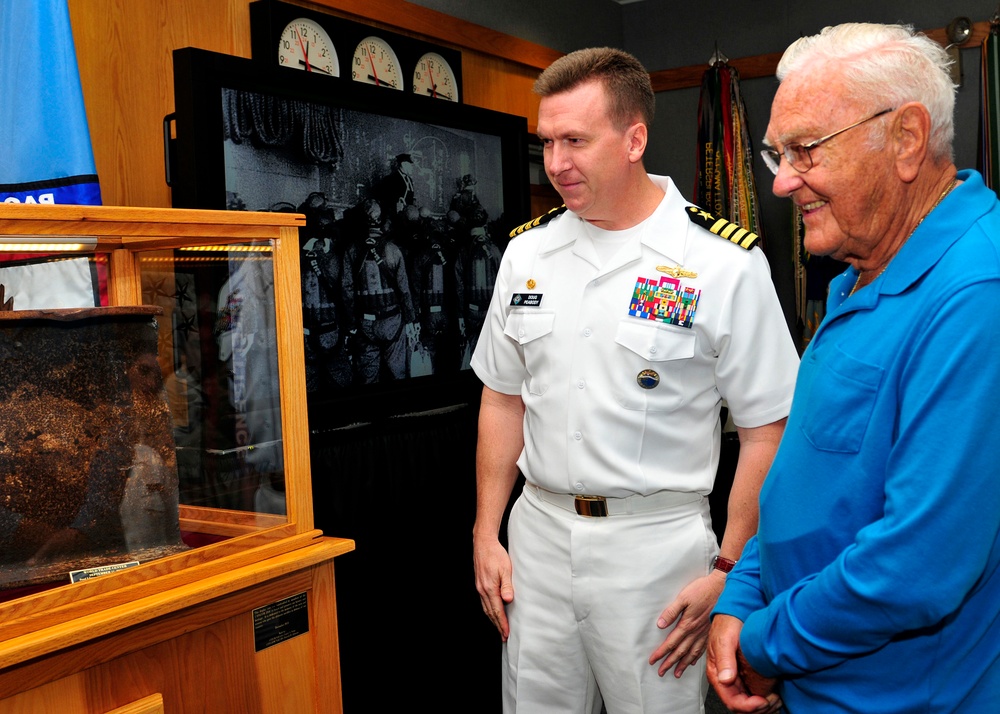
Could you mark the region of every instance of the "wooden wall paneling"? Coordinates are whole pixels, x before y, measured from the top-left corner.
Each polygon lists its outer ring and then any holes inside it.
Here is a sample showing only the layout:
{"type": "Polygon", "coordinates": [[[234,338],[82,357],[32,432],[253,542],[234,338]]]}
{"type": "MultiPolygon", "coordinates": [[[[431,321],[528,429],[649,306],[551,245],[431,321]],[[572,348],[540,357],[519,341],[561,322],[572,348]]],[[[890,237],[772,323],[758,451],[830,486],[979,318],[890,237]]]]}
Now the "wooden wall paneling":
{"type": "MultiPolygon", "coordinates": [[[[243,57],[250,57],[248,0],[68,0],[97,170],[105,205],[170,207],[170,191],[164,180],[163,118],[173,110],[172,49],[193,46],[243,57]]],[[[444,43],[463,51],[463,91],[466,103],[526,117],[533,133],[538,99],[531,92],[531,84],[538,73],[562,53],[401,0],[319,0],[307,2],[292,1],[298,4],[444,43]]],[[[706,65],[695,65],[651,72],[655,92],[698,86],[706,65]]],[[[781,52],[730,60],[745,79],[772,75],[781,52]]],[[[962,47],[978,46],[989,30],[989,22],[975,22],[970,38],[962,47]]],[[[943,44],[943,27],[927,32],[943,44]]]]}
{"type": "MultiPolygon", "coordinates": [[[[171,207],[171,194],[164,177],[163,118],[174,110],[172,50],[189,46],[250,58],[249,0],[68,0],[92,143],[104,205],[171,207]]],[[[467,103],[532,119],[537,102],[529,88],[536,74],[562,53],[400,0],[327,0],[298,4],[448,44],[463,51],[463,92],[467,103]]]]}
{"type": "Polygon", "coordinates": [[[170,192],[165,182],[163,152],[163,117],[173,110],[172,49],[189,45],[249,57],[249,29],[248,0],[143,0],[68,0],[92,143],[104,205],[171,207],[170,192]]]}
{"type": "Polygon", "coordinates": [[[532,86],[540,70],[520,65],[515,65],[495,57],[466,50],[463,54],[463,96],[467,104],[526,117],[528,121],[528,131],[534,133],[536,129],[537,113],[539,99],[532,91],[532,86]]]}

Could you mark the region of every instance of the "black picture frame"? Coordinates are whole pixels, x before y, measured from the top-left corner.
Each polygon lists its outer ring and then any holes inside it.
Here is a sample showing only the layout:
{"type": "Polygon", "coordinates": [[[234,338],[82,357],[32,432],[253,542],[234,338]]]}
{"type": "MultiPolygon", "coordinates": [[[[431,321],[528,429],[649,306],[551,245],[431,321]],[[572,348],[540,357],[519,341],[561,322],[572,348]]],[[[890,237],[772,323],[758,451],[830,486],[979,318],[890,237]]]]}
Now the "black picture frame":
{"type": "MultiPolygon", "coordinates": [[[[174,207],[243,210],[282,210],[307,213],[307,227],[300,231],[303,286],[311,279],[317,246],[329,246],[332,242],[316,233],[324,215],[347,233],[347,226],[358,227],[367,204],[399,158],[408,154],[414,175],[414,204],[421,221],[437,228],[419,240],[442,245],[443,228],[461,224],[462,229],[449,245],[456,251],[445,264],[451,270],[461,262],[457,252],[472,235],[490,237],[497,263],[512,229],[530,218],[527,119],[455,102],[436,101],[362,83],[342,82],[331,92],[328,78],[195,48],[174,50],[175,111],[165,119],[166,167],[174,207]],[[477,207],[470,219],[454,220],[452,198],[467,195],[471,182],[477,207]],[[282,129],[273,125],[283,119],[298,124],[286,146],[267,145],[282,129]],[[315,193],[323,194],[322,206],[316,207],[315,193]]],[[[426,354],[420,377],[411,372],[371,382],[310,382],[310,365],[306,364],[310,429],[314,432],[464,404],[477,398],[481,385],[458,353],[427,368],[426,354]]],[[[309,347],[319,300],[303,295],[303,309],[309,347]]],[[[398,229],[415,214],[406,207],[379,225],[385,234],[398,229]]],[[[476,325],[453,346],[468,359],[468,345],[479,334],[476,325]]],[[[449,309],[459,314],[459,293],[447,294],[449,309]]],[[[418,318],[422,346],[434,334],[418,318]]],[[[353,234],[337,250],[357,244],[358,236],[353,234]]],[[[341,341],[357,340],[359,329],[341,341]]],[[[414,256],[403,250],[407,264],[414,256]]]]}

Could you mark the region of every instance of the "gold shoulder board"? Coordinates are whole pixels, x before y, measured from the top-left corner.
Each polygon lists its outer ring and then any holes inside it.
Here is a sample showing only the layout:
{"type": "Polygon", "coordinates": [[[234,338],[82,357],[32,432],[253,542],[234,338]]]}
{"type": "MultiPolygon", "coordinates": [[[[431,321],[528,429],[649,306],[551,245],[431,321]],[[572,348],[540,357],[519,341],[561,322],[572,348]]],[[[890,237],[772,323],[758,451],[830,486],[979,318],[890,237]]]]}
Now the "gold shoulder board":
{"type": "Polygon", "coordinates": [[[566,204],[552,209],[546,213],[527,222],[510,231],[509,236],[511,239],[529,229],[546,223],[567,210],[566,204]]]}
{"type": "Polygon", "coordinates": [[[688,206],[687,210],[689,218],[692,222],[705,228],[711,232],[734,243],[748,250],[756,246],[761,239],[758,235],[723,218],[717,218],[710,212],[697,206],[688,206]]]}

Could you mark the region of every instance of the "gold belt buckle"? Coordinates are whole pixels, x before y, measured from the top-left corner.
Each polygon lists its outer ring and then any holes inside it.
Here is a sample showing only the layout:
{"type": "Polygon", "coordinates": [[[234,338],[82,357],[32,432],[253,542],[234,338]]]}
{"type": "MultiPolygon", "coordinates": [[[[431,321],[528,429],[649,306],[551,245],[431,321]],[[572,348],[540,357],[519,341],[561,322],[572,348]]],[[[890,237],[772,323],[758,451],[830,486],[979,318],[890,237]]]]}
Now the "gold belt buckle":
{"type": "Polygon", "coordinates": [[[580,496],[576,496],[574,502],[576,511],[579,515],[587,517],[605,517],[608,515],[606,498],[601,496],[584,495],[580,496]]]}

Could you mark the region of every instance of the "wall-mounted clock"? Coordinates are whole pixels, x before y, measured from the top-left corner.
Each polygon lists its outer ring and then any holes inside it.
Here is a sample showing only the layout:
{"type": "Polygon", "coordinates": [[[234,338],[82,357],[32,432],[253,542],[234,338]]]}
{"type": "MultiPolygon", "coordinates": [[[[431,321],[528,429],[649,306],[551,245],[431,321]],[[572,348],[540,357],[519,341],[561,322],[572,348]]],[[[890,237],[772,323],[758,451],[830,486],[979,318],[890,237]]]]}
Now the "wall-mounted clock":
{"type": "MultiPolygon", "coordinates": [[[[306,71],[321,77],[329,77],[331,82],[355,81],[359,84],[393,88],[429,98],[462,102],[462,80],[461,51],[332,14],[277,0],[254,0],[249,4],[252,59],[264,65],[288,67],[306,71]]],[[[388,22],[378,17],[372,17],[373,22],[388,22]]]]}
{"type": "Polygon", "coordinates": [[[299,17],[288,22],[280,34],[277,50],[278,65],[333,76],[339,76],[339,60],[334,42],[324,28],[317,22],[309,18],[299,17]]]}
{"type": "Polygon", "coordinates": [[[390,44],[380,36],[370,35],[361,40],[354,50],[352,64],[352,79],[359,82],[388,87],[399,90],[404,90],[402,70],[398,56],[390,44]]]}
{"type": "Polygon", "coordinates": [[[454,71],[448,61],[437,52],[426,52],[418,60],[413,72],[412,90],[415,94],[452,101],[458,101],[458,84],[454,71]]]}

